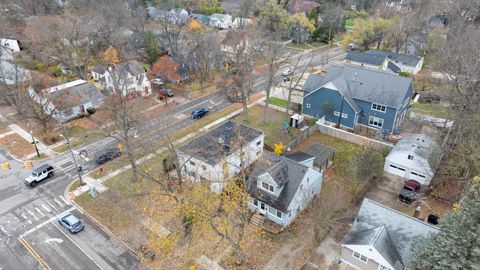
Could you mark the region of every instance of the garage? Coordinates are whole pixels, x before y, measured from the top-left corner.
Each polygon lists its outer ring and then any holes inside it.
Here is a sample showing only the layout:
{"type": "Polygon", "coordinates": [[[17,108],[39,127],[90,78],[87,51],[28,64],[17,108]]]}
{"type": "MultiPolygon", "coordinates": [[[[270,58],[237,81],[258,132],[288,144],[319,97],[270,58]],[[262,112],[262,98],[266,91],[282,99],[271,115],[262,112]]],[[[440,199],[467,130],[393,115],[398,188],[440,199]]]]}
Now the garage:
{"type": "Polygon", "coordinates": [[[423,134],[412,134],[398,142],[385,159],[384,171],[404,178],[406,180],[415,180],[424,185],[429,185],[437,167],[440,155],[440,149],[434,140],[423,134]]]}
{"type": "Polygon", "coordinates": [[[406,169],[393,164],[389,164],[387,168],[387,172],[403,177],[405,177],[406,171],[406,169]]]}

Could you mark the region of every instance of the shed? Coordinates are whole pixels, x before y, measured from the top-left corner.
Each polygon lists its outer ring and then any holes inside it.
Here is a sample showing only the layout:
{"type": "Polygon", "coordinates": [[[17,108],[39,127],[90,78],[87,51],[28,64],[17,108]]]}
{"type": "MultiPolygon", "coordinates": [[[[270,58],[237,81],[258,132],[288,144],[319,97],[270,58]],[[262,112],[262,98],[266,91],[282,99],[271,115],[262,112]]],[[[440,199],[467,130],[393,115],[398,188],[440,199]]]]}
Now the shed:
{"type": "Polygon", "coordinates": [[[314,166],[320,168],[318,169],[324,170],[328,168],[332,163],[334,159],[336,149],[317,143],[315,143],[305,150],[303,152],[315,157],[314,164],[314,166]]]}

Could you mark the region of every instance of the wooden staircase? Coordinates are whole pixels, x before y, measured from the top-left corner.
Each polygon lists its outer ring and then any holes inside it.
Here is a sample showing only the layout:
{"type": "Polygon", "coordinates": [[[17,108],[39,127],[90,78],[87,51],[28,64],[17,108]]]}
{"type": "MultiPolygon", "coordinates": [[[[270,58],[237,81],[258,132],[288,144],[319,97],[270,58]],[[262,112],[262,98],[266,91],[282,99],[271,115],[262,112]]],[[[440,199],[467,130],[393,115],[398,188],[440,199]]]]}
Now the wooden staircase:
{"type": "Polygon", "coordinates": [[[260,228],[261,228],[265,220],[265,216],[257,212],[255,213],[254,213],[250,220],[250,224],[255,227],[260,228]]]}

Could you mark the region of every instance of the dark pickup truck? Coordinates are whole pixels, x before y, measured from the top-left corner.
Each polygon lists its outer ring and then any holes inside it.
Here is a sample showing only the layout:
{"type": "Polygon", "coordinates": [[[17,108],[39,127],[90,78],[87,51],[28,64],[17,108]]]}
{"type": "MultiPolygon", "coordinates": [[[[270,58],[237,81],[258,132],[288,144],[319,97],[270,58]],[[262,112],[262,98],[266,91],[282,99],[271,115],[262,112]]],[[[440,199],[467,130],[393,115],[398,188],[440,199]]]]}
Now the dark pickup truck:
{"type": "Polygon", "coordinates": [[[400,200],[407,203],[411,203],[416,200],[417,200],[420,189],[421,184],[418,182],[414,180],[409,180],[405,182],[404,186],[400,192],[399,197],[400,200]]]}

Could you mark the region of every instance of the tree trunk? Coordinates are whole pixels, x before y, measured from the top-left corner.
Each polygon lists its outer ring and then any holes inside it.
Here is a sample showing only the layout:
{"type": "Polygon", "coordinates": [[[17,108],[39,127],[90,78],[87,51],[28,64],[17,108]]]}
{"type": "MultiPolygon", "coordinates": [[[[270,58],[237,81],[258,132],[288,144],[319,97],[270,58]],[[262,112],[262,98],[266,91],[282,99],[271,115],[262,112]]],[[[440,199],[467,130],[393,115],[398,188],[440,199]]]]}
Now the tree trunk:
{"type": "Polygon", "coordinates": [[[132,150],[131,151],[129,143],[126,143],[125,147],[127,154],[128,159],[130,164],[132,168],[132,182],[137,182],[139,181],[137,164],[136,163],[135,157],[132,150]]]}
{"type": "Polygon", "coordinates": [[[243,264],[245,260],[245,256],[244,252],[240,246],[239,244],[236,244],[232,245],[232,247],[234,250],[234,254],[235,262],[237,265],[241,265],[243,264]]]}

